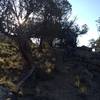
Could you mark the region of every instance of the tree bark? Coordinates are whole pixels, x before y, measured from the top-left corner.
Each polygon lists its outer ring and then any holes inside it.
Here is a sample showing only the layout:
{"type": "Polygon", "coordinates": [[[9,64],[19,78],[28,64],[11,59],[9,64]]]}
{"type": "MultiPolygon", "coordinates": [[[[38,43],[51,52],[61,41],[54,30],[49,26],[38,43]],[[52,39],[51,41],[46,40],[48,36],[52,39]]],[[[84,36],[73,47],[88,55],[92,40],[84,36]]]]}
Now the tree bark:
{"type": "Polygon", "coordinates": [[[18,92],[22,84],[31,76],[34,71],[36,67],[35,63],[34,65],[34,60],[32,56],[32,52],[31,47],[29,43],[30,40],[24,37],[18,36],[16,39],[17,45],[18,43],[19,50],[21,53],[24,60],[26,61],[27,65],[30,69],[29,73],[22,79],[20,80],[22,81],[18,82],[16,89],[16,92],[18,92]]]}

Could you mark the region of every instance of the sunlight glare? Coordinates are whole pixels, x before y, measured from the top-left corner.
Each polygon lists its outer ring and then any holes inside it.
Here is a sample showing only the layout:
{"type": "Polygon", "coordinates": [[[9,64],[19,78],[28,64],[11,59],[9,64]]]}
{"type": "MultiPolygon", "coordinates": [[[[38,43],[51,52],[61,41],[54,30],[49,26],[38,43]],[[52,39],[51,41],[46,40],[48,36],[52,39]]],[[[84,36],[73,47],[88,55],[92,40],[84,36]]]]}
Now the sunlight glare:
{"type": "Polygon", "coordinates": [[[19,24],[23,24],[24,20],[25,19],[19,18],[19,24]]]}

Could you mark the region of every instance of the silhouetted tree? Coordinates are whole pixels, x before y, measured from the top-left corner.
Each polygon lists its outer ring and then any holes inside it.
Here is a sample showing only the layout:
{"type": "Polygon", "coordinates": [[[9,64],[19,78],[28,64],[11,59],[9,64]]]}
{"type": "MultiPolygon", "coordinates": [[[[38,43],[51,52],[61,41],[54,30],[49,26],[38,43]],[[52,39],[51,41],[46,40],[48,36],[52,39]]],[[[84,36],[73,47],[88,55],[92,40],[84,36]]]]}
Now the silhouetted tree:
{"type": "Polygon", "coordinates": [[[76,46],[76,41],[77,35],[79,35],[84,33],[87,31],[87,27],[88,26],[84,25],[82,30],[76,25],[74,24],[75,20],[69,21],[68,18],[70,17],[72,8],[71,9],[71,4],[66,0],[0,0],[0,31],[1,33],[6,35],[14,40],[18,45],[18,46],[23,58],[26,60],[27,64],[30,68],[32,68],[29,73],[18,85],[18,87],[32,74],[34,70],[36,65],[34,62],[35,58],[32,56],[32,52],[30,44],[30,38],[39,38],[40,40],[40,46],[41,48],[44,47],[44,43],[47,42],[51,47],[54,40],[57,39],[65,43],[71,44],[72,46],[76,46]]]}
{"type": "Polygon", "coordinates": [[[77,38],[79,35],[83,35],[83,34],[87,33],[88,29],[88,26],[85,24],[80,28],[78,24],[75,24],[76,18],[74,20],[68,21],[66,22],[65,20],[62,24],[62,25],[60,37],[60,44],[66,47],[68,46],[75,47],[77,46],[77,38]]]}
{"type": "MultiPolygon", "coordinates": [[[[50,41],[54,38],[54,34],[58,34],[59,26],[61,24],[59,24],[62,19],[62,16],[66,14],[68,14],[69,10],[71,10],[71,6],[69,2],[66,0],[30,0],[0,0],[0,29],[1,33],[6,35],[15,40],[19,47],[19,49],[23,57],[26,61],[28,66],[32,67],[33,70],[34,68],[34,61],[33,63],[34,58],[32,56],[31,48],[29,44],[31,36],[32,37],[36,37],[40,38],[40,41],[50,41]]],[[[34,71],[32,70],[31,69],[30,74],[34,71]]]]}
{"type": "MultiPolygon", "coordinates": [[[[93,50],[95,50],[95,52],[100,52],[100,37],[98,33],[98,38],[96,40],[92,39],[90,41],[90,45],[93,50]]],[[[100,32],[100,17],[96,20],[97,26],[97,31],[100,32]]]]}
{"type": "MultiPolygon", "coordinates": [[[[90,44],[91,48],[95,50],[95,52],[100,52],[100,35],[97,39],[97,40],[92,39],[90,40],[90,44]]],[[[97,24],[97,29],[99,33],[100,31],[100,17],[96,20],[97,24]]]]}
{"type": "Polygon", "coordinates": [[[97,29],[100,33],[100,17],[96,20],[97,24],[97,29]]]}

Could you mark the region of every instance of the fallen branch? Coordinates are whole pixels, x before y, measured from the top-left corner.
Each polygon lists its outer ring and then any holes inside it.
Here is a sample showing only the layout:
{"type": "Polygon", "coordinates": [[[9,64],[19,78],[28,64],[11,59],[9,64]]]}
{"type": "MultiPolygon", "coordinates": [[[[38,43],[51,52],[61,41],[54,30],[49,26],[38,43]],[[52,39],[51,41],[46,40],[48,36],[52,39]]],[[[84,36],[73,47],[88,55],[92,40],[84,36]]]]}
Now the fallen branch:
{"type": "Polygon", "coordinates": [[[32,68],[26,76],[17,84],[16,88],[16,92],[18,92],[19,91],[21,86],[22,86],[23,82],[24,84],[26,80],[32,75],[35,70],[36,66],[37,65],[33,66],[35,65],[32,65],[32,68]]]}

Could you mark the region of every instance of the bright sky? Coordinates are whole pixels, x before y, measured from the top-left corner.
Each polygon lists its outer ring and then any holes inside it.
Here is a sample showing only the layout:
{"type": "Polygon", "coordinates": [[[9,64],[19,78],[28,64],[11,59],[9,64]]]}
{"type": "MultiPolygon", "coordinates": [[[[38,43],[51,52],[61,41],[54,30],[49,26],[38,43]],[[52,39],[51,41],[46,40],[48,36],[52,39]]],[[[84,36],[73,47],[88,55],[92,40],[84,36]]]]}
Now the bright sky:
{"type": "Polygon", "coordinates": [[[96,39],[98,38],[96,37],[98,37],[100,33],[97,32],[97,30],[96,23],[97,25],[96,21],[98,18],[99,16],[100,18],[100,0],[69,0],[69,1],[72,5],[72,10],[73,16],[77,16],[78,20],[77,18],[77,22],[79,25],[86,24],[88,25],[89,29],[88,33],[86,35],[79,37],[80,45],[88,45],[89,42],[87,41],[93,38],[96,39]]]}

